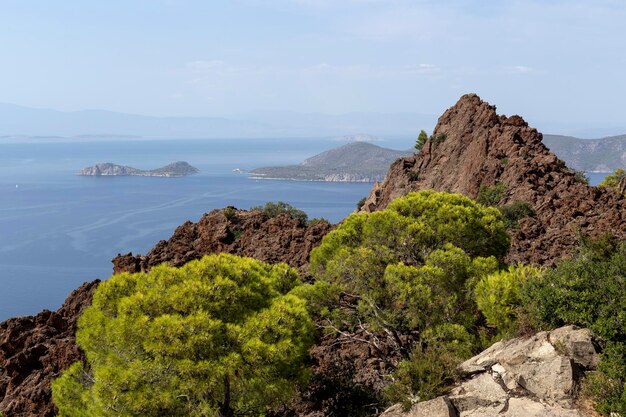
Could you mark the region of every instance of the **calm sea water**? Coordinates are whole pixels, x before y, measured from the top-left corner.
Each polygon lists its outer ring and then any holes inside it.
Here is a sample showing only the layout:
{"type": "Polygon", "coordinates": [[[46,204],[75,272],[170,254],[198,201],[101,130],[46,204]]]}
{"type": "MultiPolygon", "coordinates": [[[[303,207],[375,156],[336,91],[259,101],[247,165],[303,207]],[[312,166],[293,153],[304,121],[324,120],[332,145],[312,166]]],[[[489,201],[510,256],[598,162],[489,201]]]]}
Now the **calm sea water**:
{"type": "MultiPolygon", "coordinates": [[[[0,144],[0,321],[13,316],[34,314],[45,308],[56,310],[72,290],[84,282],[97,278],[106,279],[112,272],[110,260],[119,253],[145,253],[160,240],[169,238],[175,228],[187,220],[196,221],[206,212],[229,205],[245,209],[271,201],[285,201],[307,212],[310,218],[323,217],[337,223],[353,210],[357,201],[368,194],[372,184],[250,180],[244,175],[232,172],[233,168],[250,169],[261,166],[296,163],[308,157],[341,144],[330,140],[168,140],[98,141],[78,143],[36,143],[0,144]],[[119,177],[79,177],[74,174],[82,168],[100,162],[111,162],[147,169],[155,168],[177,160],[187,161],[202,171],[197,175],[179,178],[119,177]]],[[[412,145],[411,140],[399,140],[381,145],[406,150],[412,145]]],[[[592,184],[599,182],[605,174],[590,174],[592,184]]]]}
{"type": "MultiPolygon", "coordinates": [[[[160,240],[169,238],[176,227],[187,220],[196,221],[206,212],[229,205],[245,209],[271,201],[285,201],[307,212],[310,218],[323,217],[337,223],[354,209],[356,202],[369,192],[372,184],[354,183],[335,183],[253,180],[233,172],[234,168],[249,169],[261,166],[296,163],[323,150],[338,146],[338,142],[327,140],[243,140],[141,140],[117,142],[0,144],[0,321],[13,316],[33,314],[45,308],[56,309],[73,289],[86,281],[110,276],[112,269],[111,259],[119,253],[131,252],[144,254],[160,240]],[[202,171],[197,175],[180,178],[120,177],[79,177],[74,174],[81,168],[100,162],[112,162],[146,169],[155,168],[177,160],[187,161],[202,171]]],[[[410,142],[397,144],[397,148],[409,148],[410,142]]]]}

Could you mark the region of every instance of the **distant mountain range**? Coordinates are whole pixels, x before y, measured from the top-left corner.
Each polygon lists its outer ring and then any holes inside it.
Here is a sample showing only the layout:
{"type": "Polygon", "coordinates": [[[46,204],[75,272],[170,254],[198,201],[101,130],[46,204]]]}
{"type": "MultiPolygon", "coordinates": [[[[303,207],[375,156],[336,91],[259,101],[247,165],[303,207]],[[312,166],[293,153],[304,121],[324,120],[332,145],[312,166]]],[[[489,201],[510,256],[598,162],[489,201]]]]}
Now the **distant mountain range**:
{"type": "Polygon", "coordinates": [[[349,113],[338,115],[315,113],[277,112],[262,112],[235,116],[231,118],[213,117],[156,117],[122,113],[100,110],[88,110],[72,112],[65,112],[47,109],[37,109],[0,103],[0,139],[27,137],[49,138],[60,137],[75,137],[83,139],[95,136],[110,138],[133,136],[176,138],[246,138],[269,137],[330,137],[365,132],[375,135],[407,135],[412,136],[421,129],[431,130],[436,122],[436,116],[411,113],[349,113]]]}
{"type": "Polygon", "coordinates": [[[544,135],[543,139],[543,143],[570,167],[578,170],[585,171],[611,172],[618,168],[626,168],[626,135],[615,136],[598,139],[582,139],[570,136],[552,135],[544,135]]]}
{"type": "Polygon", "coordinates": [[[259,168],[250,171],[254,178],[264,178],[302,180],[352,182],[371,182],[383,180],[391,163],[397,159],[412,154],[412,151],[402,151],[385,148],[364,142],[353,142],[343,146],[329,150],[307,159],[297,165],[259,168]]]}

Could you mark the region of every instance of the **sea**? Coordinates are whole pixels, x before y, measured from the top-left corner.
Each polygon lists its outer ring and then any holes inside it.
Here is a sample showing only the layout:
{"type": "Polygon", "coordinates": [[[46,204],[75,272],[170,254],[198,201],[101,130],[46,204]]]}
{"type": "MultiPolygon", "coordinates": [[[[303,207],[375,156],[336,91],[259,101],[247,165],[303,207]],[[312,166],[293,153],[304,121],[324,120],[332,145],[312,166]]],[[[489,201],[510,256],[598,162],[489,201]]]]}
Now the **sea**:
{"type": "MultiPolygon", "coordinates": [[[[306,158],[346,143],[330,139],[163,139],[40,141],[0,143],[0,321],[16,316],[35,314],[43,309],[57,309],[72,290],[89,280],[108,278],[112,272],[111,259],[119,253],[146,253],[160,240],[169,238],[177,226],[188,220],[197,222],[205,212],[231,205],[244,210],[270,201],[284,201],[306,212],[310,218],[322,217],[336,223],[353,211],[361,198],[367,195],[372,183],[335,183],[280,180],[254,180],[233,170],[298,163],[306,158]],[[199,174],[178,178],[146,177],[84,177],[75,175],[82,168],[104,161],[144,169],[153,169],[175,161],[186,161],[200,170],[199,174]]],[[[412,139],[382,142],[381,146],[409,149],[412,139]]]]}
{"type": "MultiPolygon", "coordinates": [[[[355,209],[357,202],[370,191],[372,183],[335,183],[280,180],[253,180],[235,170],[297,163],[308,157],[343,144],[335,140],[320,138],[295,139],[138,139],[108,139],[14,141],[0,144],[0,321],[16,316],[35,314],[44,309],[56,310],[73,290],[86,281],[108,278],[112,272],[111,258],[123,253],[145,254],[160,240],[169,238],[177,226],[188,220],[197,222],[205,212],[231,205],[244,210],[271,201],[284,201],[306,212],[310,218],[323,217],[336,224],[355,209]],[[144,169],[153,169],[175,161],[186,161],[200,170],[199,174],[178,178],[146,177],[84,177],[75,175],[82,168],[104,161],[144,169]]],[[[396,149],[409,149],[414,139],[397,137],[377,144],[396,149]]],[[[599,182],[604,174],[591,173],[592,184],[599,182]]]]}

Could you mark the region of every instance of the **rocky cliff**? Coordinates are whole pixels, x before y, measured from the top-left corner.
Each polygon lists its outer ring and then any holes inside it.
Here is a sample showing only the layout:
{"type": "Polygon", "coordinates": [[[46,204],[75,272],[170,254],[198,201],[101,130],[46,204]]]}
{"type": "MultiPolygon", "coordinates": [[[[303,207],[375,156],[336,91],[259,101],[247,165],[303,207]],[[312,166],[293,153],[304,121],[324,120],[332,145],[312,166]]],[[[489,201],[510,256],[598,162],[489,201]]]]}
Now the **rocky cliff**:
{"type": "Polygon", "coordinates": [[[616,191],[587,186],[579,177],[543,145],[541,133],[531,127],[519,116],[508,117],[496,114],[496,107],[482,101],[475,93],[464,96],[441,116],[431,138],[427,141],[420,154],[400,159],[392,164],[384,182],[375,185],[362,209],[368,211],[382,210],[395,198],[416,190],[427,189],[460,193],[476,199],[481,188],[501,183],[504,187],[500,205],[518,201],[530,203],[537,215],[520,220],[520,229],[511,230],[512,246],[508,260],[548,264],[570,253],[575,247],[580,233],[594,235],[610,231],[621,238],[626,237],[626,199],[616,191]]]}
{"type": "Polygon", "coordinates": [[[0,324],[0,411],[7,417],[20,417],[35,416],[50,417],[56,414],[51,399],[50,382],[75,361],[83,359],[83,354],[75,343],[75,335],[77,319],[84,308],[90,304],[93,293],[99,281],[92,282],[84,284],[73,292],[56,312],[45,310],[35,316],[12,318],[0,324]]]}
{"type": "Polygon", "coordinates": [[[200,258],[206,254],[225,252],[237,255],[250,257],[271,263],[284,262],[304,272],[308,269],[308,257],[310,252],[333,227],[325,221],[319,221],[308,225],[303,221],[296,219],[285,213],[272,218],[258,210],[248,211],[232,208],[214,210],[206,214],[196,223],[189,221],[178,227],[170,239],[158,242],[145,256],[128,254],[116,257],[113,261],[115,273],[126,271],[131,272],[145,271],[153,266],[166,262],[174,266],[180,266],[192,260],[200,258]]]}

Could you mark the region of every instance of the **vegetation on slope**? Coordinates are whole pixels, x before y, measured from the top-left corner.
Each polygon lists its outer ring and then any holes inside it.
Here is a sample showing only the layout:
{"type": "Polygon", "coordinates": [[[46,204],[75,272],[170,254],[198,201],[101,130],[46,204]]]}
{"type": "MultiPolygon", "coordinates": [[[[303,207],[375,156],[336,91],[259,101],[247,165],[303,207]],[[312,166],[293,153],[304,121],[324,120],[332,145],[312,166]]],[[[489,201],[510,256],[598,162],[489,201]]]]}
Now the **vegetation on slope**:
{"type": "Polygon", "coordinates": [[[80,319],[76,340],[87,356],[87,366],[78,361],[53,383],[53,397],[61,416],[230,416],[246,414],[263,415],[268,407],[285,402],[307,375],[303,362],[313,335],[312,323],[303,300],[291,292],[300,284],[296,271],[284,264],[272,266],[252,259],[221,254],[208,256],[179,268],[161,265],[146,273],[115,275],[98,287],[92,304],[80,319]]]}
{"type": "MultiPolygon", "coordinates": [[[[598,240],[583,239],[582,251],[550,270],[522,264],[508,266],[502,263],[509,247],[506,223],[528,214],[524,204],[495,208],[506,191],[499,185],[478,195],[484,205],[457,194],[429,191],[414,192],[392,202],[386,210],[351,215],[322,241],[310,256],[314,284],[300,284],[295,271],[284,265],[270,266],[259,261],[227,255],[209,256],[177,269],[162,265],[145,274],[118,274],[100,286],[92,304],[80,320],[77,340],[87,354],[88,364],[76,363],[54,383],[53,394],[62,416],[133,415],[212,416],[264,415],[270,407],[287,403],[297,387],[308,375],[304,360],[315,333],[313,321],[324,334],[365,344],[384,362],[389,379],[379,403],[400,401],[407,405],[440,395],[457,377],[456,365],[500,338],[570,323],[588,327],[601,339],[603,359],[597,371],[589,375],[583,391],[602,413],[626,413],[626,244],[609,237],[598,240]]],[[[287,205],[273,204],[260,208],[270,215],[299,212],[287,205]]],[[[354,404],[350,415],[368,415],[363,404],[354,404]]]]}

